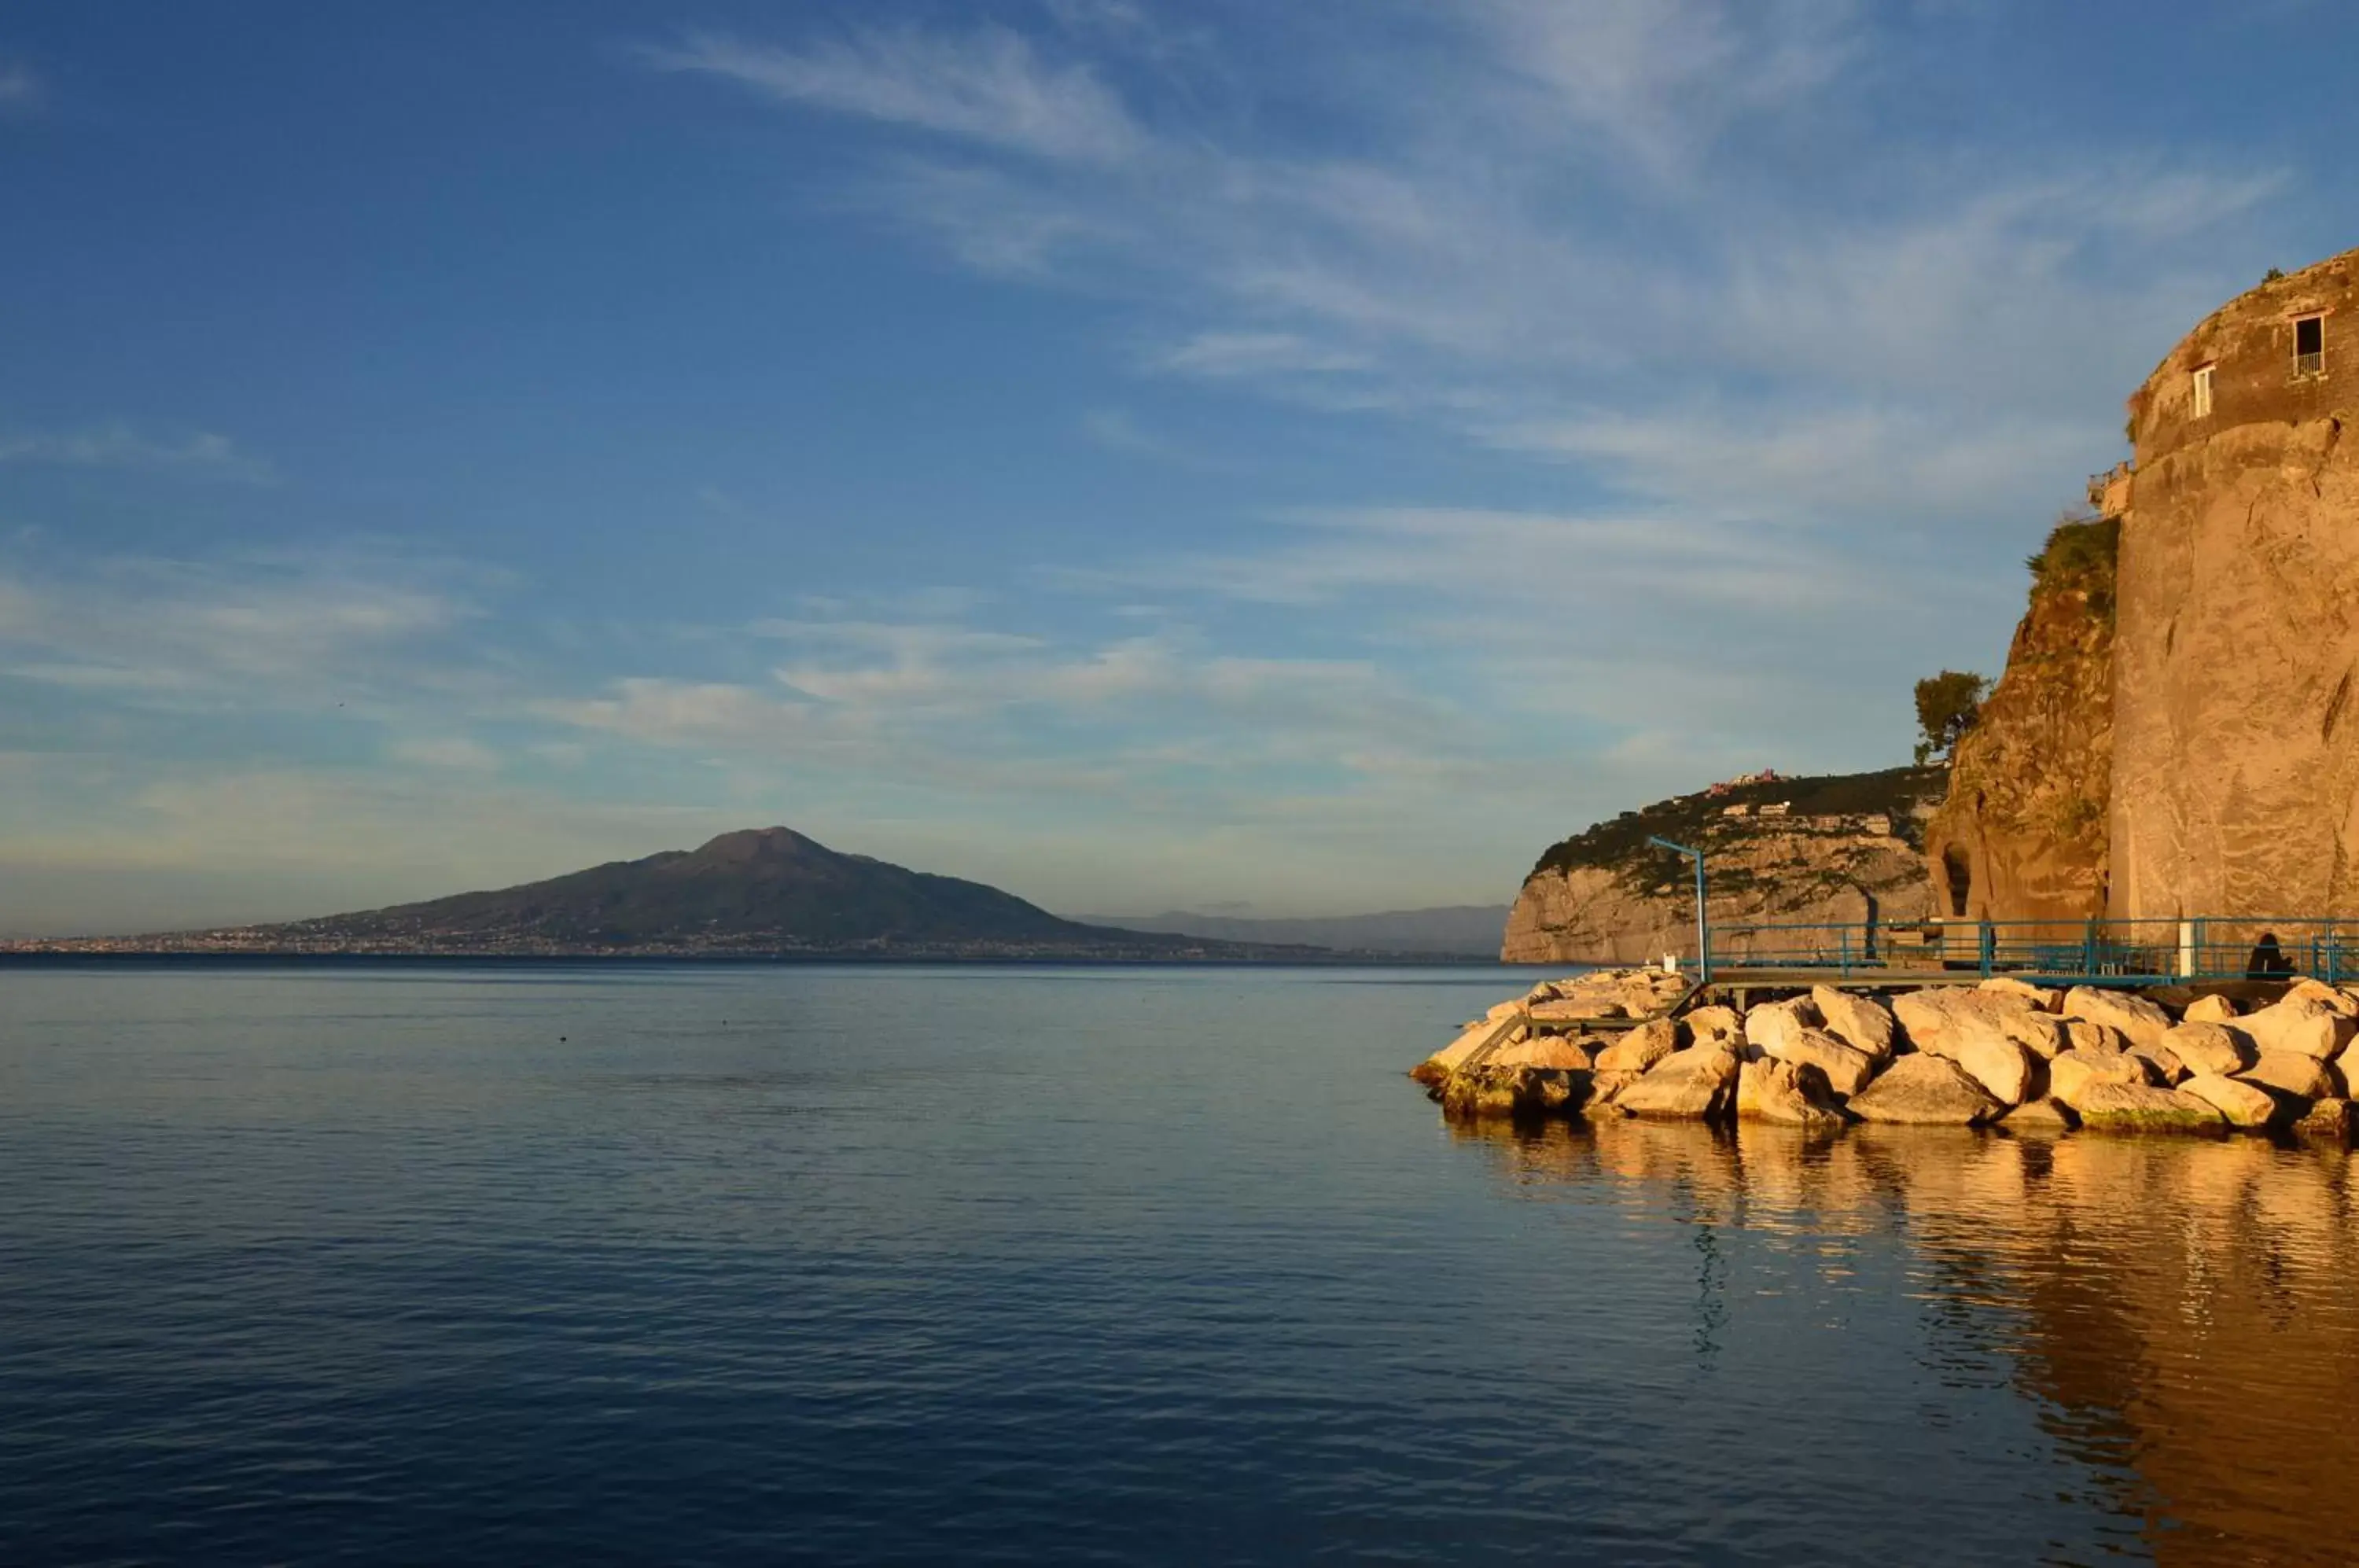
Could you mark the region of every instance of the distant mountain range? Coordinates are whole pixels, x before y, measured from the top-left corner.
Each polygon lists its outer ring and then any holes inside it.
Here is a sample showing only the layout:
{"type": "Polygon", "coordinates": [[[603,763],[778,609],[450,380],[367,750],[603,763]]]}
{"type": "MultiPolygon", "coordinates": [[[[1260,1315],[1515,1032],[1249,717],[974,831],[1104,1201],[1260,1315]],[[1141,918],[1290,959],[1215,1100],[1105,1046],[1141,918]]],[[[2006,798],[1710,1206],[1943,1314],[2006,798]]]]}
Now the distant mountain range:
{"type": "Polygon", "coordinates": [[[1309,944],[1341,952],[1400,955],[1497,958],[1509,909],[1507,905],[1443,907],[1340,917],[1286,919],[1252,919],[1176,911],[1144,917],[1082,916],[1091,924],[1250,943],[1309,944]]]}
{"type": "Polygon", "coordinates": [[[1062,919],[995,887],[834,851],[784,826],[724,833],[693,851],[670,851],[508,888],[287,923],[129,938],[81,939],[12,944],[16,951],[497,955],[831,955],[905,958],[1005,958],[1169,961],[1207,960],[1316,961],[1339,955],[1297,941],[1120,929],[1062,919]]]}

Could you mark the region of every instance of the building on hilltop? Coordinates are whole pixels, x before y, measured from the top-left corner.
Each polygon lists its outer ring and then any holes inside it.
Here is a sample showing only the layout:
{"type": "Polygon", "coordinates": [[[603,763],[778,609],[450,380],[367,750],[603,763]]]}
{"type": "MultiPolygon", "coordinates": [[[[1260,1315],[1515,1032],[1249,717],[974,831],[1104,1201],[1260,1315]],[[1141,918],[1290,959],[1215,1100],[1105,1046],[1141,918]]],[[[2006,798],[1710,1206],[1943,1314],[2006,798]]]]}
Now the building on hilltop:
{"type": "Polygon", "coordinates": [[[2170,352],[2128,402],[2136,463],[2123,510],[2116,588],[2109,911],[2123,916],[2359,914],[2359,725],[2348,712],[2359,655],[2359,452],[2342,439],[2359,410],[2359,250],[2267,281],[2212,313],[2170,352]]]}
{"type": "Polygon", "coordinates": [[[1954,757],[1950,791],[1926,834],[1936,905],[1946,918],[2057,920],[2113,917],[2359,915],[2359,716],[2351,712],[2359,672],[2359,445],[2343,440],[2359,411],[2359,250],[2268,280],[2213,311],[2169,354],[2127,402],[2132,460],[2091,479],[2092,518],[2061,525],[2032,563],[2034,585],[2002,680],[1954,757]]]}

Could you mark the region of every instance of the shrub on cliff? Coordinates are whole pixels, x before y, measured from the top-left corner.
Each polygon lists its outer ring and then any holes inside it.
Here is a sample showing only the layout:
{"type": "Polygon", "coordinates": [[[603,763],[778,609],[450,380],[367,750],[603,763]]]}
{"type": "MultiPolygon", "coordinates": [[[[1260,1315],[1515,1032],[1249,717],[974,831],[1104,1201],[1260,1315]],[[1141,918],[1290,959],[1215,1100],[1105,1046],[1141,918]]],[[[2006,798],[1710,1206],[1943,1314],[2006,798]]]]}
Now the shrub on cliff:
{"type": "Polygon", "coordinates": [[[1917,682],[1913,692],[1921,737],[1915,749],[1917,762],[1921,766],[1932,757],[1951,756],[1958,742],[1974,724],[1992,682],[1977,674],[1946,670],[1917,682]]]}

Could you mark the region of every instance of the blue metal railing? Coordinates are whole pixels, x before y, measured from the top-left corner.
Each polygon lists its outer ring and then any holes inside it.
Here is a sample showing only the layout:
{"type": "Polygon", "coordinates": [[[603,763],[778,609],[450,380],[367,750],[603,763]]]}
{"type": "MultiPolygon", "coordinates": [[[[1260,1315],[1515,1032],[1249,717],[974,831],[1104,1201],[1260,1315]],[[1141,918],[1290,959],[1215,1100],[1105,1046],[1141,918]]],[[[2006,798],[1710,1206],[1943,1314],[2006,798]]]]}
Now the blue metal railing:
{"type": "Polygon", "coordinates": [[[2205,917],[2190,920],[2125,920],[1984,921],[1955,920],[1903,923],[1736,924],[1711,926],[1702,936],[1710,970],[1768,969],[1822,971],[1838,977],[1936,971],[2012,975],[2037,981],[2123,986],[2306,975],[2334,983],[2359,978],[2359,919],[2205,917]]]}

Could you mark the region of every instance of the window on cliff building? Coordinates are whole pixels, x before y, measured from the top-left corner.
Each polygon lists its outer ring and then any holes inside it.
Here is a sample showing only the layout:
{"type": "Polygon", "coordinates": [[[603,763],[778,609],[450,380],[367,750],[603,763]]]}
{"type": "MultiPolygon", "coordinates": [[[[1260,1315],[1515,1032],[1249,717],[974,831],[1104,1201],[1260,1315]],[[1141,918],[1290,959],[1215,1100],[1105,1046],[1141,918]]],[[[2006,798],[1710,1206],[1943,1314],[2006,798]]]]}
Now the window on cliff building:
{"type": "Polygon", "coordinates": [[[2212,410],[2213,365],[2207,365],[2194,370],[2192,379],[2192,417],[2199,419],[2208,417],[2212,410]]]}
{"type": "Polygon", "coordinates": [[[2294,373],[2298,376],[2323,374],[2323,314],[2300,317],[2294,321],[2295,340],[2295,361],[2294,373]]]}

